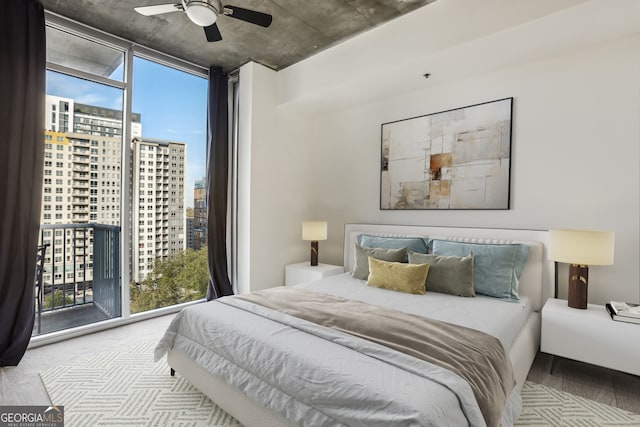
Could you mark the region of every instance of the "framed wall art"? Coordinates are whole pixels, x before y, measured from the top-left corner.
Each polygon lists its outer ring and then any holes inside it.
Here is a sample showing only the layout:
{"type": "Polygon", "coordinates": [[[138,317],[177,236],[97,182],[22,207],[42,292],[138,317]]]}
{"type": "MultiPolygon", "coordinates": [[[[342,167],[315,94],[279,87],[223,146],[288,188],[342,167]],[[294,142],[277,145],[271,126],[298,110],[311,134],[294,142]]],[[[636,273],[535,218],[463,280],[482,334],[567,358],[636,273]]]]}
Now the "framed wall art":
{"type": "Polygon", "coordinates": [[[510,209],[511,122],[513,97],[498,100],[402,120],[382,124],[381,151],[380,205],[383,210],[439,209],[510,209]]]}

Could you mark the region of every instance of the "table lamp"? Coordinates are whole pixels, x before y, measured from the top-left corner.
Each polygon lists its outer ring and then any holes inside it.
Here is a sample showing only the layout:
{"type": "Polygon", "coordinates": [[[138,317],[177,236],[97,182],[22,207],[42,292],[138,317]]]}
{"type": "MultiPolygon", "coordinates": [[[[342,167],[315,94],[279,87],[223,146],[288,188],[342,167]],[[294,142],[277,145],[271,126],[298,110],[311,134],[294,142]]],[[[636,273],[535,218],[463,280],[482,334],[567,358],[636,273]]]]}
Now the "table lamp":
{"type": "Polygon", "coordinates": [[[318,241],[327,239],[327,221],[303,221],[303,225],[302,236],[303,240],[311,242],[310,265],[313,266],[318,266],[318,241]]]}
{"type": "Polygon", "coordinates": [[[568,298],[568,306],[574,308],[587,309],[588,285],[588,265],[612,265],[614,258],[614,232],[604,231],[559,229],[549,231],[549,260],[570,264],[569,271],[568,298]]]}

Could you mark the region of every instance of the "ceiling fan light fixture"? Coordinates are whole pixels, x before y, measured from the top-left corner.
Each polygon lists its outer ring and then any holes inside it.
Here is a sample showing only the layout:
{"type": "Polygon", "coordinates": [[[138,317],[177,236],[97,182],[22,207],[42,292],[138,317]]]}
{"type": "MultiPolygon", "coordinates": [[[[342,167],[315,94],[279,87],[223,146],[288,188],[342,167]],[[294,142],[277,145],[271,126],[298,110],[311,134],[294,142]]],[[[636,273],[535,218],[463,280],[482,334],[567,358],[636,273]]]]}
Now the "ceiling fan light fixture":
{"type": "Polygon", "coordinates": [[[184,9],[190,20],[196,24],[203,27],[207,27],[214,24],[216,21],[218,13],[212,4],[207,1],[195,0],[190,1],[186,0],[184,2],[184,9]]]}

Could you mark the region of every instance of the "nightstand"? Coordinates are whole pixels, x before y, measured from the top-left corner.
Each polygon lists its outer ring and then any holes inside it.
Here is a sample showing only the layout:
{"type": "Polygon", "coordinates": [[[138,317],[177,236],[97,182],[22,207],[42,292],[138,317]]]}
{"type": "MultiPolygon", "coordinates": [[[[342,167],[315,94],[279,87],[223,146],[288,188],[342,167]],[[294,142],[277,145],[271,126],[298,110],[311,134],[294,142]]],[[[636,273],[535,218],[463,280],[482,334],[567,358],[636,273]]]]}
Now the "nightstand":
{"type": "Polygon", "coordinates": [[[287,286],[312,281],[321,279],[330,276],[342,273],[344,272],[344,267],[320,263],[316,266],[311,266],[308,260],[304,262],[287,265],[285,268],[285,285],[287,286]]]}
{"type": "Polygon", "coordinates": [[[546,353],[596,365],[640,376],[640,325],[616,321],[612,320],[604,306],[589,304],[587,309],[576,309],[568,307],[566,300],[556,299],[548,299],[542,310],[541,345],[541,351],[546,353]]]}

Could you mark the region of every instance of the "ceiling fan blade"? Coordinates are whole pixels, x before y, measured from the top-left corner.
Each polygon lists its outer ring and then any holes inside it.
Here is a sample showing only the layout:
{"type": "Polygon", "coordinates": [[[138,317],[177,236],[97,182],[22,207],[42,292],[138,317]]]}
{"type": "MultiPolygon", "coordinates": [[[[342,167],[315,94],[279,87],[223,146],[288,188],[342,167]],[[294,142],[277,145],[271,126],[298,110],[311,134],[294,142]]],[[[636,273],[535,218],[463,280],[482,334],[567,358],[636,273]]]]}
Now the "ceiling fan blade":
{"type": "Polygon", "coordinates": [[[145,16],[150,16],[167,13],[179,11],[183,10],[182,4],[167,4],[148,6],[138,7],[134,8],[135,11],[145,16]]]}
{"type": "Polygon", "coordinates": [[[216,23],[206,27],[203,27],[208,42],[213,42],[220,41],[222,40],[222,36],[218,28],[216,23]]]}
{"type": "Polygon", "coordinates": [[[272,22],[272,16],[268,14],[238,7],[229,5],[224,5],[224,15],[241,20],[258,25],[264,27],[269,27],[272,22]]]}

